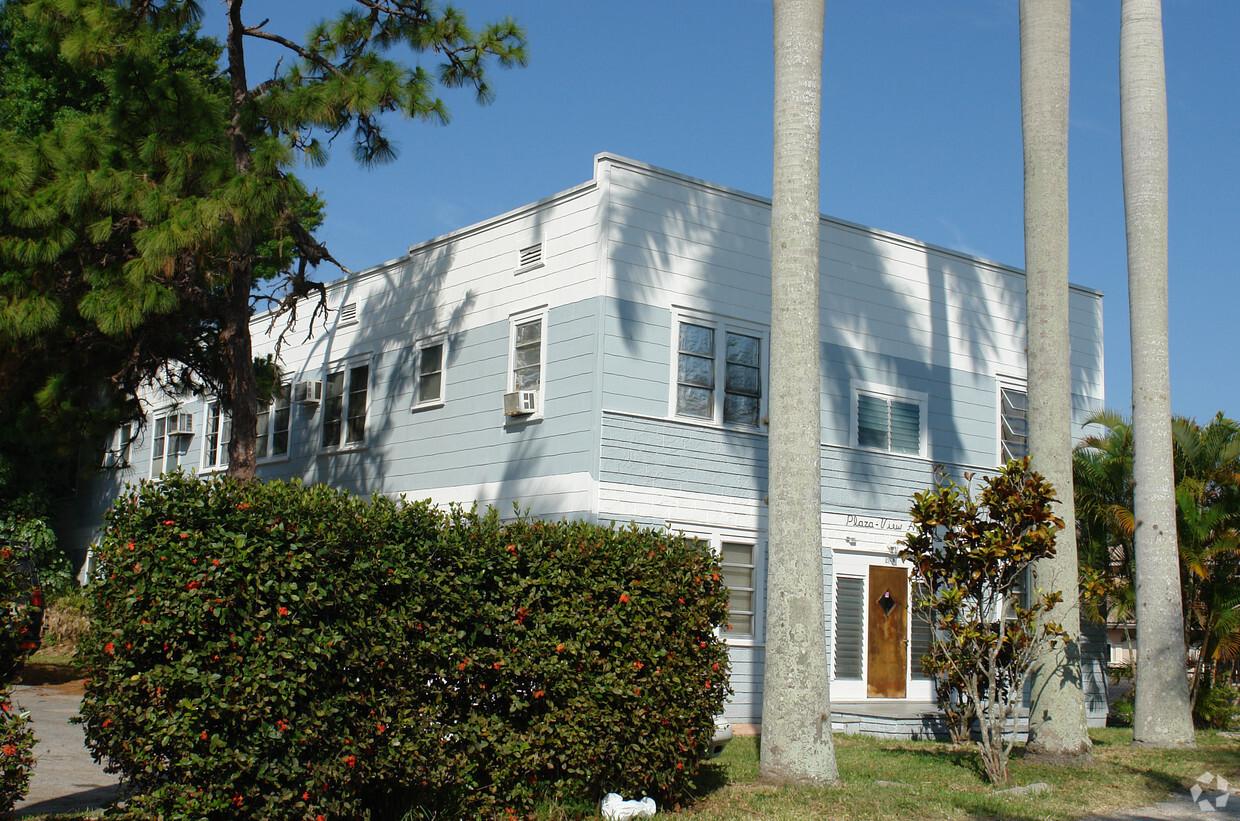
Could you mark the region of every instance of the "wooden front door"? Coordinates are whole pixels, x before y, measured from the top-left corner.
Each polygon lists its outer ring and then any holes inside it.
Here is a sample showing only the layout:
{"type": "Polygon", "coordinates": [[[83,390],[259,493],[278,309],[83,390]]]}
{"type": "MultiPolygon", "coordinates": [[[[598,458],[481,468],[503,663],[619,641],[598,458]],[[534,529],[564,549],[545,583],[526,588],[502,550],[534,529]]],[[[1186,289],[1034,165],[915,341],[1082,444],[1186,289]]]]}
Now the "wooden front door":
{"type": "Polygon", "coordinates": [[[869,568],[867,655],[867,693],[868,697],[906,698],[907,674],[908,574],[907,568],[874,565],[869,568]]]}

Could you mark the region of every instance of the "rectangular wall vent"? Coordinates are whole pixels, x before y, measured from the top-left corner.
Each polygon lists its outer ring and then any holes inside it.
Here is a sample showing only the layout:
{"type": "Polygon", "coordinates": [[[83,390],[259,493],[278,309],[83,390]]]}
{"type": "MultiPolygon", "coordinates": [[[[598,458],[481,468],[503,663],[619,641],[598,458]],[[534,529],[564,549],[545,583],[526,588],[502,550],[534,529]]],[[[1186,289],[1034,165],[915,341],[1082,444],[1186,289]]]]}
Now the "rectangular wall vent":
{"type": "Polygon", "coordinates": [[[354,324],[358,321],[357,312],[357,305],[355,301],[344,305],[340,309],[339,323],[341,326],[354,324]]]}
{"type": "Polygon", "coordinates": [[[540,243],[521,249],[519,252],[518,269],[524,269],[536,266],[542,264],[542,244],[540,243]]]}

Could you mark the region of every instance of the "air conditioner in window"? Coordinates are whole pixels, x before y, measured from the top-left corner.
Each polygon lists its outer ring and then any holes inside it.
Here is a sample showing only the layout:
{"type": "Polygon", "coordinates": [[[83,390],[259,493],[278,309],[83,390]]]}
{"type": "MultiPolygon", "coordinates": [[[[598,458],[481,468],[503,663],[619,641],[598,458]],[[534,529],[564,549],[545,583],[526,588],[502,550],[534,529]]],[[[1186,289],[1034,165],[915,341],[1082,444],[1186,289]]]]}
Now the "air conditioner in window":
{"type": "Polygon", "coordinates": [[[190,413],[175,413],[168,416],[168,428],[167,432],[169,436],[188,436],[193,434],[193,415],[190,413]]]}
{"type": "Polygon", "coordinates": [[[521,416],[536,413],[538,408],[539,391],[525,390],[508,393],[504,395],[504,412],[506,416],[521,416]]]}
{"type": "Polygon", "coordinates": [[[320,402],[322,398],[322,381],[301,381],[294,384],[293,398],[296,403],[303,404],[316,404],[320,402]]]}

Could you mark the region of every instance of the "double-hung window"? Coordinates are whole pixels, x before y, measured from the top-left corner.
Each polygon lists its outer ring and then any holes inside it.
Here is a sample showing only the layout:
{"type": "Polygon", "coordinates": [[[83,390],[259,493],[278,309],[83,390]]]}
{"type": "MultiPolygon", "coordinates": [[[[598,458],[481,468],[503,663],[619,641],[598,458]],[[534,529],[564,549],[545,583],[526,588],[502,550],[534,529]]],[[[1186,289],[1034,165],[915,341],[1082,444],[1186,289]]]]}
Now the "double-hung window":
{"type": "Polygon", "coordinates": [[[256,457],[261,460],[287,456],[289,448],[289,436],[291,415],[290,396],[290,385],[284,384],[279,386],[270,403],[260,404],[257,411],[256,440],[256,457]]]}
{"type": "Polygon", "coordinates": [[[1002,464],[1028,455],[1027,422],[1027,394],[1023,386],[1017,386],[1001,384],[999,389],[1000,399],[1000,455],[1002,464]]]}
{"type": "Polygon", "coordinates": [[[677,320],[674,407],[675,415],[738,426],[757,427],[762,417],[764,334],[754,329],[729,327],[706,319],[684,317],[677,320]]]}
{"type": "Polygon", "coordinates": [[[187,448],[185,433],[188,427],[186,420],[192,419],[191,415],[180,413],[172,409],[158,414],[154,417],[152,428],[152,446],[150,476],[155,479],[162,474],[177,469],[187,448]]]}
{"type": "Polygon", "coordinates": [[[512,390],[517,391],[540,390],[543,380],[543,342],[545,319],[544,314],[514,318],[512,328],[512,365],[510,377],[512,390]]]}
{"type": "Polygon", "coordinates": [[[225,469],[228,465],[228,452],[231,433],[231,419],[218,400],[208,403],[204,432],[203,456],[202,463],[204,472],[225,469]]]}
{"type": "Polygon", "coordinates": [[[371,366],[366,362],[353,362],[334,366],[328,372],[324,381],[322,436],[322,447],[326,449],[362,445],[365,440],[368,388],[371,366]]]}
{"type": "Polygon", "coordinates": [[[924,454],[925,395],[896,393],[884,388],[874,388],[866,386],[853,386],[855,421],[853,428],[853,443],[856,447],[898,454],[919,456],[924,454]]]}
{"type": "Polygon", "coordinates": [[[415,406],[441,405],[444,400],[444,386],[446,344],[443,337],[423,341],[419,345],[417,355],[417,376],[415,406]]]}

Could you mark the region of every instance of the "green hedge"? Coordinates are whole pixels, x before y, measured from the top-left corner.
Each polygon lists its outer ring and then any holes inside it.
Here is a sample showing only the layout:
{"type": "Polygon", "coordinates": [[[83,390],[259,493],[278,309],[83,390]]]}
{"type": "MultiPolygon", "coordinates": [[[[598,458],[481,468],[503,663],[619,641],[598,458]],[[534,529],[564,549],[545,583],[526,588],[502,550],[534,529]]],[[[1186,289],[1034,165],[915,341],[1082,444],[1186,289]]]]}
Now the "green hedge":
{"type": "Polygon", "coordinates": [[[726,617],[727,594],[710,548],[647,530],[482,515],[281,483],[236,483],[173,476],[132,489],[110,512],[100,553],[101,577],[92,585],[92,630],[80,650],[89,678],[82,710],[89,744],[139,790],[130,803],[134,816],[229,818],[400,817],[407,808],[453,816],[525,812],[543,800],[597,800],[607,791],[653,794],[663,803],[685,800],[727,691],[727,652],[712,628],[726,617]]]}

